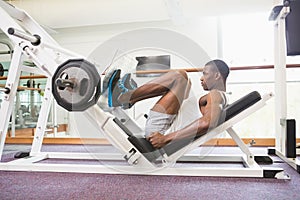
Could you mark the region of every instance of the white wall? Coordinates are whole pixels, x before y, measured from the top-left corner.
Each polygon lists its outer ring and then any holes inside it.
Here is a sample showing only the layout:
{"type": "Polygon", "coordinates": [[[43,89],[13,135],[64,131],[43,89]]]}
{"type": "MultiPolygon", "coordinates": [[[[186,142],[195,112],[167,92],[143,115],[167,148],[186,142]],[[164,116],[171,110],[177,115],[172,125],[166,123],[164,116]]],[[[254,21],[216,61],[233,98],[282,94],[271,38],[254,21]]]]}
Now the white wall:
{"type": "Polygon", "coordinates": [[[150,0],[128,0],[124,1],[120,0],[62,0],[41,0],[10,0],[9,2],[16,6],[25,10],[41,24],[54,29],[68,27],[93,26],[98,25],[127,23],[138,22],[161,21],[170,19],[178,23],[185,19],[189,20],[190,19],[201,16],[213,16],[236,13],[240,13],[259,12],[271,9],[273,2],[280,1],[278,0],[222,0],[150,0]]]}
{"type": "Polygon", "coordinates": [[[112,37],[113,37],[124,32],[131,31],[136,29],[151,28],[158,28],[172,30],[182,34],[192,39],[206,50],[212,57],[216,56],[217,41],[216,39],[217,33],[216,29],[217,17],[203,17],[205,18],[200,18],[189,21],[186,25],[182,26],[177,26],[173,25],[171,21],[151,22],[137,23],[119,24],[107,25],[84,27],[57,29],[55,30],[58,32],[52,35],[62,46],[66,48],[79,53],[83,55],[87,56],[99,45],[112,37]]]}

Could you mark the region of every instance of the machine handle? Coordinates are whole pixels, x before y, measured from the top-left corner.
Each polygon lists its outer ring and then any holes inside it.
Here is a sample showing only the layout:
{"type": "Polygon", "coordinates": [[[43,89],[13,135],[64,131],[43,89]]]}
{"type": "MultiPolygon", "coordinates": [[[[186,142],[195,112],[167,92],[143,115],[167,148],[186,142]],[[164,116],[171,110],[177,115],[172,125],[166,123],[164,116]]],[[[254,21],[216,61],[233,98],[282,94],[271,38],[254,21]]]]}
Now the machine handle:
{"type": "Polygon", "coordinates": [[[32,45],[36,46],[40,44],[41,42],[41,37],[38,35],[31,35],[22,31],[18,30],[14,28],[9,28],[8,30],[8,34],[15,36],[28,41],[31,42],[32,45]]]}

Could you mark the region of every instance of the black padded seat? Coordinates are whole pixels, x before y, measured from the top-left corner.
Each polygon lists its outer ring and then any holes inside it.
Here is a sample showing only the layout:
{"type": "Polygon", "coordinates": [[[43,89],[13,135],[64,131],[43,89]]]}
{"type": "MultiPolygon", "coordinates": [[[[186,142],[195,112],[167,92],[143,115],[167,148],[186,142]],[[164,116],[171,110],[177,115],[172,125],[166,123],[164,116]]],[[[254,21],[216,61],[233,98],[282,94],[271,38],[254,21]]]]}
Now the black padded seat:
{"type": "Polygon", "coordinates": [[[144,137],[139,136],[141,137],[134,136],[132,132],[119,120],[119,119],[115,118],[113,120],[128,136],[128,140],[136,147],[138,151],[144,155],[149,161],[152,161],[158,158],[161,154],[159,150],[153,147],[151,143],[144,137]]]}
{"type": "MultiPolygon", "coordinates": [[[[146,138],[142,137],[137,137],[132,134],[116,117],[114,120],[127,135],[129,136],[128,139],[140,152],[144,154],[145,157],[152,161],[158,158],[161,154],[165,153],[169,156],[187,145],[197,139],[197,137],[193,138],[185,139],[178,141],[172,142],[167,145],[163,148],[158,150],[153,147],[152,145],[146,138]]],[[[261,96],[260,95],[257,91],[253,91],[233,103],[229,105],[223,110],[219,120],[219,124],[223,123],[228,120],[235,116],[244,110],[248,108],[253,105],[260,100],[261,100],[261,96]]]]}

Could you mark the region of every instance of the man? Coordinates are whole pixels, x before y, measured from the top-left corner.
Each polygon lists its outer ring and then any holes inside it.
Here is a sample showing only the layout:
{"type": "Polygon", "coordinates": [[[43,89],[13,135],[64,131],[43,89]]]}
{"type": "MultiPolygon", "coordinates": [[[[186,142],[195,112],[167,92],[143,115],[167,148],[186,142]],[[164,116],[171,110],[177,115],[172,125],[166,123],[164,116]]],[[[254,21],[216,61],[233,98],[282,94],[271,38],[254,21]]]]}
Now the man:
{"type": "Polygon", "coordinates": [[[130,77],[127,77],[120,79],[120,71],[116,71],[110,78],[109,91],[109,98],[110,106],[121,106],[124,108],[129,108],[139,101],[157,96],[161,96],[161,97],[150,111],[145,128],[145,134],[147,138],[155,148],[160,148],[173,141],[180,140],[186,138],[192,138],[201,136],[208,132],[208,130],[217,126],[222,109],[227,103],[225,94],[226,88],[226,80],[229,74],[229,69],[226,63],[221,60],[214,60],[207,63],[203,69],[203,75],[201,78],[201,84],[204,90],[209,91],[209,93],[201,97],[198,101],[198,108],[202,115],[200,116],[184,127],[165,134],[170,127],[177,116],[183,103],[188,97],[190,92],[191,84],[188,78],[187,73],[183,70],[172,71],[165,74],[137,88],[131,87],[130,89],[130,77]]]}

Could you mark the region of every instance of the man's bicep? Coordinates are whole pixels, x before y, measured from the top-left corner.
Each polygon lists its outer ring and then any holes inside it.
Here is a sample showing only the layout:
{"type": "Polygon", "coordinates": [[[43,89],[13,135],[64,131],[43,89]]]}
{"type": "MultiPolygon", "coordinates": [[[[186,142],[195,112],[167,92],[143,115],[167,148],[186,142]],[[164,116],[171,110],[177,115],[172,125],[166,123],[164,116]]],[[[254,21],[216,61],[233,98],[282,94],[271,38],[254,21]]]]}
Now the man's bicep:
{"type": "Polygon", "coordinates": [[[213,92],[209,95],[208,102],[209,106],[208,111],[210,115],[212,124],[216,124],[218,122],[220,115],[222,111],[223,106],[223,101],[222,96],[218,93],[213,92]]]}

